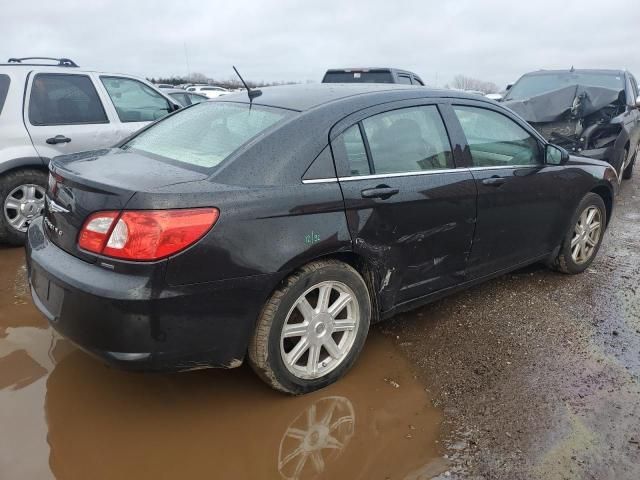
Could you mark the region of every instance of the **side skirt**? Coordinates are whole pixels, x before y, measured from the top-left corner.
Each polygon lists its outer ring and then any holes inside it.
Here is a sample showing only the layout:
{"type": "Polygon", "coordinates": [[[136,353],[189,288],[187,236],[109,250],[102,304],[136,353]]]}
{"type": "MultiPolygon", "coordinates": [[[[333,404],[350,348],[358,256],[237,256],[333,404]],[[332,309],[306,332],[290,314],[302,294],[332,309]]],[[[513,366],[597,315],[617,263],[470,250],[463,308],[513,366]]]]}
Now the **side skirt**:
{"type": "Polygon", "coordinates": [[[520,263],[506,269],[503,269],[488,275],[480,277],[449,287],[437,291],[396,305],[389,310],[380,313],[381,320],[390,318],[400,313],[412,310],[419,307],[433,302],[450,295],[469,288],[484,282],[535,263],[547,261],[552,256],[552,252],[550,252],[520,263]]]}

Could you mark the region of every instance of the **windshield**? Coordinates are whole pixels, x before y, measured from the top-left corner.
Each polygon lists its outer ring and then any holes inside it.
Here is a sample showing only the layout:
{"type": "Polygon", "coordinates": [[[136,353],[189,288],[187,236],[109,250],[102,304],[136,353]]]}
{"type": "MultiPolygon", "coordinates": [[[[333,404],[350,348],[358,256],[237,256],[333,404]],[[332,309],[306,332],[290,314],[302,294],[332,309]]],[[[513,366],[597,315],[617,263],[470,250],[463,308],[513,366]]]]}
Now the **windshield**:
{"type": "Polygon", "coordinates": [[[387,71],[376,71],[372,72],[327,72],[325,75],[322,83],[393,83],[393,78],[391,73],[387,71]]]}
{"type": "Polygon", "coordinates": [[[560,89],[568,86],[577,84],[591,86],[602,87],[617,90],[624,90],[624,76],[613,73],[591,73],[567,72],[551,74],[549,73],[528,75],[524,76],[510,89],[504,100],[518,100],[535,96],[551,91],[560,89]]]}
{"type": "Polygon", "coordinates": [[[294,113],[287,110],[265,107],[251,106],[247,104],[220,102],[204,102],[179,112],[144,131],[121,147],[125,149],[131,149],[156,155],[168,159],[210,169],[216,166],[241,146],[273,125],[294,113]]]}

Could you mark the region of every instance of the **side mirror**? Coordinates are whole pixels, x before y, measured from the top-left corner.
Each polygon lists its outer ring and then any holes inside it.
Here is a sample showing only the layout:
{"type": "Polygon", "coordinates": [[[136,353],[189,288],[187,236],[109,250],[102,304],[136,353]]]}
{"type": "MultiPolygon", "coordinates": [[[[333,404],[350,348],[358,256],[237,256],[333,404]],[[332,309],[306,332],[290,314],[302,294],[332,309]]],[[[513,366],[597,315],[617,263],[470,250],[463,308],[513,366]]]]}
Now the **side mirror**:
{"type": "Polygon", "coordinates": [[[547,144],[545,148],[545,163],[549,165],[555,165],[557,166],[565,164],[569,160],[570,156],[567,150],[552,144],[547,144]]]}
{"type": "Polygon", "coordinates": [[[513,85],[514,84],[509,84],[507,85],[505,90],[507,91],[511,89],[513,85]]]}
{"type": "Polygon", "coordinates": [[[169,107],[168,112],[171,113],[180,109],[181,107],[180,105],[173,103],[169,103],[169,107]]]}

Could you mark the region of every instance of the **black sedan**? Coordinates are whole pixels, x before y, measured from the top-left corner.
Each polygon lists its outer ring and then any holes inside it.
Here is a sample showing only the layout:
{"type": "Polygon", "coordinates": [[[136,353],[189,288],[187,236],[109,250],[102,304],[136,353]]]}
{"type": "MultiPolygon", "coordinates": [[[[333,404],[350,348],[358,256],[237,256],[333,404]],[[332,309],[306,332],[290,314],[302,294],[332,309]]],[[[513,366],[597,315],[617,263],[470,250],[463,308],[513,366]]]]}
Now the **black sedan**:
{"type": "Polygon", "coordinates": [[[240,93],[185,108],[146,128],[117,148],[59,157],[52,161],[45,215],[29,227],[27,244],[28,268],[33,300],[57,331],[91,353],[124,368],[147,370],[187,370],[206,367],[237,367],[246,357],[257,373],[276,390],[297,394],[313,391],[337,380],[349,369],[362,349],[370,324],[531,263],[544,262],[563,273],[582,273],[594,259],[611,215],[617,179],[614,169],[602,161],[574,156],[549,143],[517,115],[498,104],[473,95],[389,85],[304,85],[266,88],[262,92],[240,93]]]}

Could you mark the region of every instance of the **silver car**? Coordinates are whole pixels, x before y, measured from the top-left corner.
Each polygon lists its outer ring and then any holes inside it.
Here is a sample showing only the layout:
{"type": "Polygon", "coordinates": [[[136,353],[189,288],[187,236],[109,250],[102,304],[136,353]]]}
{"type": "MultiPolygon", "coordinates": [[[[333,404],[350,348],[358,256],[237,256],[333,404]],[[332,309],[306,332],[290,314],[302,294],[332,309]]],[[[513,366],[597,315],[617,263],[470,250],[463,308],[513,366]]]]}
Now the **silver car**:
{"type": "Polygon", "coordinates": [[[5,64],[0,64],[0,208],[0,243],[22,244],[29,223],[43,211],[48,172],[47,166],[50,159],[59,155],[111,147],[142,127],[180,108],[179,104],[145,80],[127,75],[92,71],[79,68],[71,59],[32,58],[12,58],[5,64]]]}

